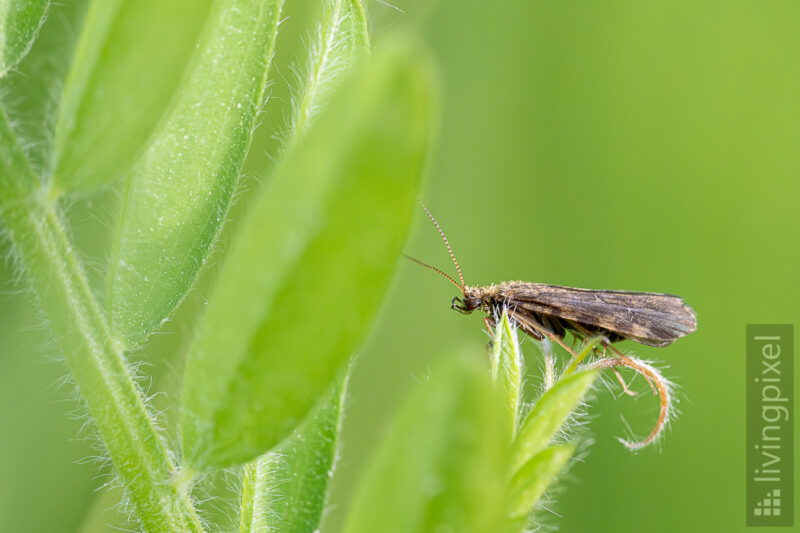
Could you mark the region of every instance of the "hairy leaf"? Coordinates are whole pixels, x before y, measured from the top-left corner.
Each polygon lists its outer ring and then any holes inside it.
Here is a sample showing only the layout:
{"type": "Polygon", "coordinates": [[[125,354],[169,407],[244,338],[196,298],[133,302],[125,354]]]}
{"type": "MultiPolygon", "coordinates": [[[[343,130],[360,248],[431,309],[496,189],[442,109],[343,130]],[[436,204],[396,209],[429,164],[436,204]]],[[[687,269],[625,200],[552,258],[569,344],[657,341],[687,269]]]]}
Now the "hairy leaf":
{"type": "Polygon", "coordinates": [[[347,393],[347,373],[322,400],[320,404],[294,432],[275,449],[247,465],[242,494],[242,510],[240,531],[251,533],[274,531],[285,533],[304,533],[318,530],[339,450],[339,437],[347,393]]]}
{"type": "Polygon", "coordinates": [[[545,392],[535,404],[521,425],[514,442],[512,457],[512,472],[515,472],[547,445],[578,405],[583,397],[593,384],[598,372],[594,370],[585,370],[563,377],[550,389],[545,392]]]}
{"type": "Polygon", "coordinates": [[[0,0],[0,76],[4,75],[12,68],[28,53],[39,30],[45,19],[49,3],[49,0],[0,0]]]}
{"type": "Polygon", "coordinates": [[[310,47],[309,58],[303,74],[301,86],[294,99],[289,143],[296,140],[307,127],[313,116],[322,108],[343,76],[347,74],[358,60],[369,54],[369,38],[364,8],[359,0],[332,0],[325,4],[324,18],[318,26],[310,47]]]}
{"type": "Polygon", "coordinates": [[[194,282],[224,221],[262,102],[266,77],[273,50],[282,0],[220,0],[215,4],[190,73],[181,86],[165,120],[151,139],[127,180],[110,262],[107,294],[114,330],[132,346],[140,345],[150,332],[170,315],[194,282]]]}
{"type": "Polygon", "coordinates": [[[500,394],[481,366],[449,363],[434,369],[431,379],[412,392],[390,425],[389,430],[359,485],[349,513],[345,532],[350,533],[403,533],[447,531],[470,532],[496,532],[504,530],[506,521],[504,493],[506,482],[508,439],[506,429],[510,422],[500,394]]]}
{"type": "Polygon", "coordinates": [[[276,170],[269,186],[261,192],[233,242],[190,352],[185,376],[183,431],[184,456],[196,467],[244,462],[268,450],[293,429],[326,389],[365,336],[391,279],[408,227],[428,141],[431,110],[430,75],[422,52],[404,40],[402,44],[375,56],[356,78],[342,87],[337,96],[276,170]]]}
{"type": "Polygon", "coordinates": [[[562,470],[572,456],[574,449],[573,445],[562,444],[551,446],[541,451],[531,458],[517,473],[511,480],[510,498],[509,500],[511,518],[524,518],[529,515],[545,490],[562,470]]]}
{"type": "Polygon", "coordinates": [[[47,16],[28,54],[0,80],[0,93],[6,112],[35,172],[40,176],[40,180],[47,180],[51,171],[53,139],[58,108],[65,79],[69,69],[73,50],[78,39],[77,35],[85,14],[88,0],[72,0],[67,3],[53,3],[49,7],[47,16]]]}
{"type": "Polygon", "coordinates": [[[503,392],[506,406],[510,414],[511,425],[513,433],[517,425],[521,400],[521,395],[523,368],[523,361],[519,345],[516,328],[512,327],[509,321],[507,312],[504,311],[495,329],[490,358],[493,377],[503,392]]]}
{"type": "Polygon", "coordinates": [[[161,119],[179,84],[197,44],[199,33],[208,14],[211,0],[93,0],[89,7],[64,86],[55,130],[54,151],[54,171],[51,195],[81,191],[116,182],[131,166],[134,159],[161,119]]]}

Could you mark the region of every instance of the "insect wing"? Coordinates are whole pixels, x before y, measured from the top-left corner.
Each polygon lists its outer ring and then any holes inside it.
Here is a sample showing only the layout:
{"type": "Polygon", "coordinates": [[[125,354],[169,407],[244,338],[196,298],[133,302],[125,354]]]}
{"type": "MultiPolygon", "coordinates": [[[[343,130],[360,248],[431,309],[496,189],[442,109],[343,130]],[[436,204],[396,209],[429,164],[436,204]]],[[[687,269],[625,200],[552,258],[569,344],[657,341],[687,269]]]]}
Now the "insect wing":
{"type": "Polygon", "coordinates": [[[694,312],[680,297],[668,294],[625,291],[593,290],[542,284],[517,282],[506,284],[500,289],[508,299],[509,304],[530,312],[554,316],[570,321],[599,327],[647,345],[664,346],[696,330],[696,317],[694,312]]]}

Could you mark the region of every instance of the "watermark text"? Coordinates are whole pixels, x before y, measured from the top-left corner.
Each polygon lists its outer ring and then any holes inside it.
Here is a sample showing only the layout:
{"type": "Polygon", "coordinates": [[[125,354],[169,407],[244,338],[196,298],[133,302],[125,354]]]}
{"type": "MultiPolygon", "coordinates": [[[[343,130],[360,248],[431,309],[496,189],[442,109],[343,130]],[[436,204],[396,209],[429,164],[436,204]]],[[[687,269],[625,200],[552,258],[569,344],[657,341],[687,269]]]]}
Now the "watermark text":
{"type": "Polygon", "coordinates": [[[746,416],[747,440],[747,526],[792,526],[794,505],[793,462],[794,446],[793,325],[779,325],[749,324],[747,328],[747,411],[746,416]]]}

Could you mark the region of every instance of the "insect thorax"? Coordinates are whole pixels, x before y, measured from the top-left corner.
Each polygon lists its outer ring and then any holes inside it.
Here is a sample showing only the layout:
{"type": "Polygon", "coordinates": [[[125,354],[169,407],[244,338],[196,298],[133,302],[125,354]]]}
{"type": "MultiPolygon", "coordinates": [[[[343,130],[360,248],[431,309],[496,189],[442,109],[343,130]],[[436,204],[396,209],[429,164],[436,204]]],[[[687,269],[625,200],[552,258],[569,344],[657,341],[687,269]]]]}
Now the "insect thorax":
{"type": "Polygon", "coordinates": [[[464,292],[464,303],[467,311],[471,312],[478,309],[487,313],[493,314],[497,307],[503,304],[500,292],[499,287],[493,284],[487,287],[465,287],[464,292]]]}

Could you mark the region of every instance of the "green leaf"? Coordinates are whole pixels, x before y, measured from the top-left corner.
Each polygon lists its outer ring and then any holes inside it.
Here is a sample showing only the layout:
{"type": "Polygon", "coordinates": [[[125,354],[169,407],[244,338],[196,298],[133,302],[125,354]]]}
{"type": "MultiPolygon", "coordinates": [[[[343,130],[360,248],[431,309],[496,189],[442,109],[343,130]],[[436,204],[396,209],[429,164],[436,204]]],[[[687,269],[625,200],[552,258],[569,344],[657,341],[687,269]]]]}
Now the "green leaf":
{"type": "Polygon", "coordinates": [[[0,77],[4,75],[20,61],[29,51],[45,19],[49,4],[49,0],[0,0],[0,77]]]}
{"type": "Polygon", "coordinates": [[[504,492],[506,487],[507,457],[509,441],[505,430],[510,422],[500,394],[481,366],[452,362],[434,369],[430,380],[413,391],[391,423],[388,433],[378,449],[356,491],[345,529],[346,533],[402,533],[447,531],[470,532],[496,532],[504,530],[506,518],[504,492]]]}
{"type": "Polygon", "coordinates": [[[520,350],[516,329],[510,323],[505,309],[495,329],[490,359],[492,376],[499,386],[503,393],[506,406],[510,413],[512,422],[511,433],[513,433],[517,425],[521,400],[521,393],[523,369],[523,361],[520,350]]]}
{"type": "Polygon", "coordinates": [[[325,104],[343,77],[348,74],[356,63],[369,54],[369,37],[365,12],[360,0],[332,0],[326,3],[323,19],[318,26],[310,48],[308,62],[305,69],[301,87],[294,97],[291,124],[289,146],[294,143],[308,126],[312,118],[325,104]]]}
{"type": "Polygon", "coordinates": [[[50,174],[54,131],[61,91],[71,62],[71,56],[77,40],[77,28],[81,27],[89,0],[72,0],[67,3],[56,2],[50,5],[47,16],[29,52],[0,82],[0,92],[7,114],[31,164],[38,175],[46,178],[50,174]]]}
{"type": "Polygon", "coordinates": [[[345,373],[315,411],[308,416],[295,432],[275,449],[247,465],[242,497],[244,511],[241,515],[240,532],[251,533],[273,531],[284,533],[304,533],[318,530],[338,454],[339,438],[347,393],[348,373],[345,373]]]}
{"type": "Polygon", "coordinates": [[[179,86],[187,65],[195,51],[199,35],[209,11],[211,0],[95,0],[90,4],[64,87],[55,130],[54,150],[55,168],[50,191],[51,197],[114,183],[130,169],[134,159],[156,127],[179,86]]]}
{"type": "Polygon", "coordinates": [[[424,53],[406,40],[373,58],[354,80],[343,86],[329,106],[279,166],[269,185],[260,193],[231,246],[189,354],[184,383],[183,443],[185,459],[198,468],[245,462],[265,452],[293,429],[326,389],[365,336],[386,291],[407,234],[417,185],[421,176],[431,121],[431,80],[424,53]]]}
{"type": "Polygon", "coordinates": [[[195,280],[224,221],[263,98],[266,77],[273,50],[282,0],[220,0],[215,4],[190,73],[182,85],[166,119],[151,139],[127,180],[111,257],[107,295],[114,329],[132,347],[141,344],[152,330],[170,315],[195,280]]]}
{"type": "Polygon", "coordinates": [[[515,474],[511,481],[509,502],[512,519],[527,517],[531,512],[544,491],[562,470],[574,453],[574,445],[562,444],[548,447],[535,455],[515,474]]]}
{"type": "Polygon", "coordinates": [[[598,372],[594,370],[585,370],[562,378],[550,389],[545,392],[534,405],[522,424],[515,439],[512,454],[512,472],[515,472],[545,447],[579,404],[583,397],[593,384],[598,372]]]}

